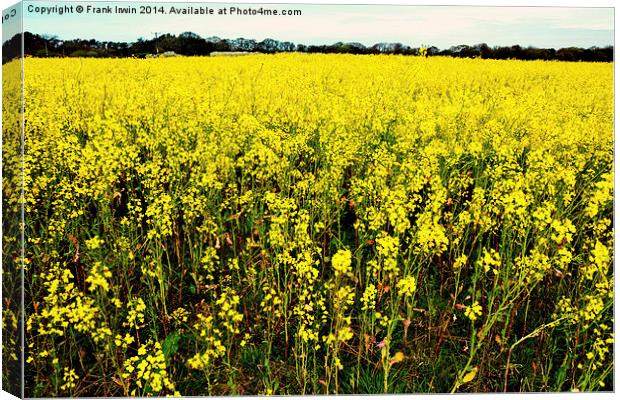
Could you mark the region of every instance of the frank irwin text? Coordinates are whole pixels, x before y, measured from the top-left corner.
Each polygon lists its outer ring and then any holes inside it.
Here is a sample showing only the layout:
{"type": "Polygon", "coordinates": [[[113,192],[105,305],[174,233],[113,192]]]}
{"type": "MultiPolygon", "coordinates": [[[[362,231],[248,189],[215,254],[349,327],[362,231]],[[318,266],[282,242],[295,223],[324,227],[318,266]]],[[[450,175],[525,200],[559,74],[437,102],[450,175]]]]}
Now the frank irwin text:
{"type": "Polygon", "coordinates": [[[236,7],[219,8],[217,9],[205,6],[193,7],[195,6],[173,6],[165,7],[157,5],[141,5],[137,7],[129,5],[101,6],[88,5],[38,6],[32,4],[27,6],[27,12],[42,15],[85,14],[145,14],[192,15],[298,15],[302,15],[300,10],[275,10],[261,8],[257,9],[249,7],[240,8],[236,7]]]}

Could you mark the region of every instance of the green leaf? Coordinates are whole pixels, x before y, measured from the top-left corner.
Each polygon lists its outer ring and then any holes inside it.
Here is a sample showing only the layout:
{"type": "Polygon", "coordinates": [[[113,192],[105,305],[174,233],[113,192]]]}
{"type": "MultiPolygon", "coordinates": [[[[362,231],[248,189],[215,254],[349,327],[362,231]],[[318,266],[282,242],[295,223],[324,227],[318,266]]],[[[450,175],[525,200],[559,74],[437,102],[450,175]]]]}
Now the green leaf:
{"type": "Polygon", "coordinates": [[[180,339],[180,334],[176,331],[169,334],[165,339],[162,345],[162,350],[164,354],[165,360],[167,365],[170,365],[170,361],[171,357],[175,354],[178,349],[178,343],[180,339]]]}

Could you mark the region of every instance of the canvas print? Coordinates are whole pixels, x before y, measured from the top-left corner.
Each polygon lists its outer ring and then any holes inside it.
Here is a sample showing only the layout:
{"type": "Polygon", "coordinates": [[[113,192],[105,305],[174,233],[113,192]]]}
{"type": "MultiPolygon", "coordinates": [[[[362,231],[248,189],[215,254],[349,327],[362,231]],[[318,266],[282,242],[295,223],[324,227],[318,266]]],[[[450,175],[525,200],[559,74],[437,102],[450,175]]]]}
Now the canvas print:
{"type": "Polygon", "coordinates": [[[614,169],[613,7],[521,7],[252,3],[68,1],[22,1],[3,10],[2,75],[2,389],[19,397],[104,397],[555,392],[614,391],[614,299],[614,169]]]}

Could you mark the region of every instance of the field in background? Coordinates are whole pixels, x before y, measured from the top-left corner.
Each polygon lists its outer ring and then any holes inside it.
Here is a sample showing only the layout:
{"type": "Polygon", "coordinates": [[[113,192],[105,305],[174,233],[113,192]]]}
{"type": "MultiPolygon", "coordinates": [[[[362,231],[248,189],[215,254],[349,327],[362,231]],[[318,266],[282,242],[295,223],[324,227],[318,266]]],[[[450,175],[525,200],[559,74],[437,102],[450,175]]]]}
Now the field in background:
{"type": "MultiPolygon", "coordinates": [[[[613,64],[503,61],[416,57],[283,54],[209,58],[131,59],[25,59],[25,164],[26,396],[85,396],[253,394],[372,393],[613,390],[613,64]]],[[[19,211],[19,147],[4,145],[4,214],[19,211]]],[[[16,102],[8,100],[3,109],[4,122],[18,120],[16,102]]],[[[5,256],[11,256],[17,230],[4,229],[5,256]]],[[[13,324],[14,312],[6,311],[2,326],[13,324]]],[[[16,353],[5,343],[5,358],[16,353]]],[[[14,61],[2,69],[19,68],[14,61]]]]}

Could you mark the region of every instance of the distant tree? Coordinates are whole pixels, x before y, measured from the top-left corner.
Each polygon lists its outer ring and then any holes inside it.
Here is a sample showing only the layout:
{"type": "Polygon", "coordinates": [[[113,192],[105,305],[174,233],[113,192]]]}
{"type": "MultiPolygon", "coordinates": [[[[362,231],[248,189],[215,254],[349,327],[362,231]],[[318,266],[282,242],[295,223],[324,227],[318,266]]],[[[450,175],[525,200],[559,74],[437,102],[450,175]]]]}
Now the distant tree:
{"type": "Polygon", "coordinates": [[[478,45],[477,46],[480,58],[484,59],[488,59],[491,58],[492,53],[490,48],[489,47],[486,43],[482,43],[478,45]]]}
{"type": "Polygon", "coordinates": [[[273,39],[267,38],[262,41],[256,44],[255,50],[264,53],[275,53],[280,51],[281,45],[279,41],[273,39]]]}
{"type": "Polygon", "coordinates": [[[179,54],[188,55],[192,56],[195,55],[204,55],[214,51],[215,47],[214,43],[208,42],[200,37],[200,36],[192,32],[184,32],[176,39],[176,43],[172,46],[172,50],[179,54]]]}
{"type": "Polygon", "coordinates": [[[10,39],[3,43],[2,48],[2,62],[3,64],[13,59],[21,56],[22,50],[22,34],[16,34],[10,39]]]}
{"type": "Polygon", "coordinates": [[[429,56],[433,56],[439,54],[440,50],[440,49],[435,46],[430,46],[427,51],[428,51],[429,56]]]}
{"type": "MultiPolygon", "coordinates": [[[[25,54],[40,57],[56,57],[60,56],[83,57],[127,57],[134,56],[141,57],[155,53],[157,49],[190,56],[207,55],[214,51],[222,52],[231,51],[256,51],[264,53],[292,52],[366,54],[389,54],[416,55],[420,54],[420,49],[397,43],[380,42],[368,47],[358,42],[339,42],[329,45],[315,45],[295,44],[291,42],[283,42],[270,38],[257,42],[253,39],[240,38],[234,39],[223,39],[213,35],[205,39],[193,32],[184,32],[177,36],[172,34],[162,34],[156,39],[145,39],[141,37],[132,43],[76,39],[62,41],[57,36],[33,34],[25,31],[23,35],[25,54]]],[[[583,48],[569,47],[556,50],[552,48],[538,48],[530,46],[524,48],[518,45],[489,47],[485,42],[471,46],[463,44],[442,50],[434,46],[423,45],[428,56],[441,55],[445,56],[496,59],[583,61],[613,62],[613,46],[583,48]]],[[[21,35],[17,34],[3,44],[3,63],[21,55],[21,35]]]]}

